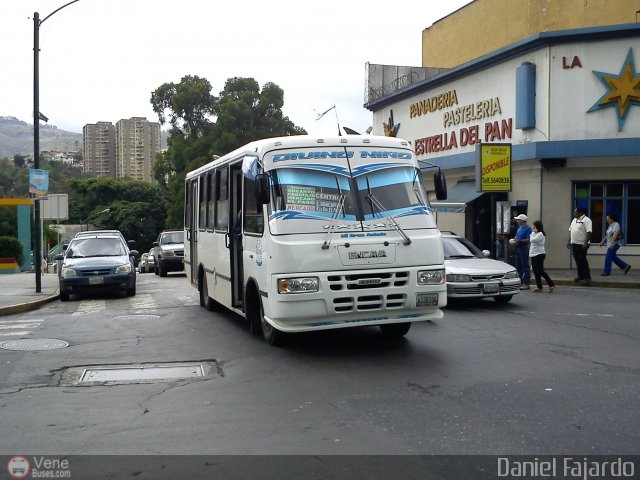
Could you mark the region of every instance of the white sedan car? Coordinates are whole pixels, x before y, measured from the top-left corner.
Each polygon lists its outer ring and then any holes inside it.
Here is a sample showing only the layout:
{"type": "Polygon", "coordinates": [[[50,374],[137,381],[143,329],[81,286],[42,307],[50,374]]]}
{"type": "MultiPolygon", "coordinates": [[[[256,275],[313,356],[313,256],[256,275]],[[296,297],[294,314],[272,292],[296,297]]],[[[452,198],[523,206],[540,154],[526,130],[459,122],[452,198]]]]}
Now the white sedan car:
{"type": "Polygon", "coordinates": [[[480,250],[468,240],[454,234],[443,232],[442,237],[444,253],[447,285],[447,297],[451,300],[490,297],[499,303],[508,303],[514,295],[519,293],[520,281],[516,269],[512,266],[504,262],[488,258],[489,252],[480,250]]]}

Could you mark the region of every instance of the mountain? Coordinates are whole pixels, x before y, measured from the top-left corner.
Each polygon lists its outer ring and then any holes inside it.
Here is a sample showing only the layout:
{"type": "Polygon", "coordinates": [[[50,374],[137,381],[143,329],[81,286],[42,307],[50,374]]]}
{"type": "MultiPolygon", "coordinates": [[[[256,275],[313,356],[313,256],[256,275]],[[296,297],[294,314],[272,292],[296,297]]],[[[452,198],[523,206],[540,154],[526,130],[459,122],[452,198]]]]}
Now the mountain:
{"type": "MultiPolygon", "coordinates": [[[[33,125],[13,117],[6,117],[0,116],[0,158],[7,158],[12,159],[16,154],[33,156],[33,125]]],[[[55,126],[45,125],[41,124],[39,130],[40,150],[56,150],[61,151],[74,152],[82,149],[82,143],[83,135],[79,133],[70,132],[60,129],[55,126]]]]}

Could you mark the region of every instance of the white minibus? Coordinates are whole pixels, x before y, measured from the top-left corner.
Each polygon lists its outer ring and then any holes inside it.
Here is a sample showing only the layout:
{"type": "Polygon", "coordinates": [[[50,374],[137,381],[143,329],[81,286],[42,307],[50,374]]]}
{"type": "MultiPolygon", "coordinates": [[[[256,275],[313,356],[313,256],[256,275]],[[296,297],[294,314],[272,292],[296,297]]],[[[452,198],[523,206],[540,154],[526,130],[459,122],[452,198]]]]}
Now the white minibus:
{"type": "MultiPolygon", "coordinates": [[[[200,304],[210,310],[227,308],[248,319],[252,333],[262,332],[267,343],[278,344],[290,333],[360,326],[379,326],[383,334],[393,337],[406,335],[412,322],[440,319],[446,302],[445,270],[441,237],[423,188],[421,168],[409,143],[398,138],[355,135],[321,138],[304,135],[265,139],[250,143],[187,174],[185,181],[185,272],[200,294],[200,304]]],[[[434,185],[437,198],[446,198],[446,186],[442,172],[435,165],[427,164],[427,168],[435,168],[434,185]]]]}

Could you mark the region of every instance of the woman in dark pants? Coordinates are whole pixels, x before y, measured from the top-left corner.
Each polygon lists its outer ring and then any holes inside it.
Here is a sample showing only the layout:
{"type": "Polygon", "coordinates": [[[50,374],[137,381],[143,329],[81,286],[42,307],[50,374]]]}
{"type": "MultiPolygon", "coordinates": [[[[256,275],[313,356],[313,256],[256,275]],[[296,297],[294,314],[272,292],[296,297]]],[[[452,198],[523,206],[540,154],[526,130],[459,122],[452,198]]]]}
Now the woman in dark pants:
{"type": "Polygon", "coordinates": [[[544,261],[546,256],[545,247],[545,235],[542,222],[538,220],[533,222],[532,232],[530,235],[530,248],[529,253],[536,283],[536,287],[533,291],[534,293],[538,293],[542,292],[542,282],[541,278],[544,278],[549,287],[549,292],[553,292],[554,288],[554,282],[544,270],[544,261]]]}

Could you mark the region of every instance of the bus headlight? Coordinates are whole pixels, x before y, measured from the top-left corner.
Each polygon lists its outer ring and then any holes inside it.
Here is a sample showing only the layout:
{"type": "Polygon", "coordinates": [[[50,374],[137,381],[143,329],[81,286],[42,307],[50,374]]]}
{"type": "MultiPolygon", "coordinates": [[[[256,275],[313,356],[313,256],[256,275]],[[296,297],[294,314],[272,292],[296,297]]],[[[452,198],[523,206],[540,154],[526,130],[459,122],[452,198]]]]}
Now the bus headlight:
{"type": "Polygon", "coordinates": [[[316,277],[302,277],[298,278],[282,278],[278,279],[278,293],[282,294],[297,293],[317,292],[319,288],[319,279],[316,277]]]}
{"type": "Polygon", "coordinates": [[[422,271],[418,271],[417,277],[418,285],[437,285],[445,283],[445,270],[424,270],[422,271]]]}

